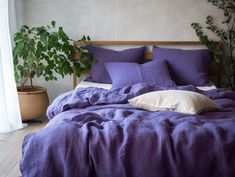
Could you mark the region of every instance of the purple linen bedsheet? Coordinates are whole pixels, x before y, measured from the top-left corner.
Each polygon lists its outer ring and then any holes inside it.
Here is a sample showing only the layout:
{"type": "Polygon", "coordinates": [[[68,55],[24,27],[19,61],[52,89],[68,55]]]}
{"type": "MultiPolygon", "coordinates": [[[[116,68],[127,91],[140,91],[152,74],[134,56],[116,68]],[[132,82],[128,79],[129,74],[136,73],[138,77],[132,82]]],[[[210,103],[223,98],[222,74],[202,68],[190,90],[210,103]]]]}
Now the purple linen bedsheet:
{"type": "Polygon", "coordinates": [[[25,137],[23,145],[23,152],[20,167],[23,177],[88,177],[92,176],[97,177],[235,177],[235,92],[218,89],[207,91],[201,91],[193,86],[169,87],[167,88],[155,86],[148,84],[135,84],[135,85],[111,91],[95,88],[78,89],[64,94],[58,97],[49,108],[47,114],[50,120],[46,127],[37,133],[31,133],[25,137]],[[207,112],[198,115],[190,115],[167,111],[157,112],[150,112],[134,108],[126,101],[135,96],[151,91],[166,89],[178,89],[189,90],[201,93],[209,97],[222,106],[223,110],[207,112]]]}

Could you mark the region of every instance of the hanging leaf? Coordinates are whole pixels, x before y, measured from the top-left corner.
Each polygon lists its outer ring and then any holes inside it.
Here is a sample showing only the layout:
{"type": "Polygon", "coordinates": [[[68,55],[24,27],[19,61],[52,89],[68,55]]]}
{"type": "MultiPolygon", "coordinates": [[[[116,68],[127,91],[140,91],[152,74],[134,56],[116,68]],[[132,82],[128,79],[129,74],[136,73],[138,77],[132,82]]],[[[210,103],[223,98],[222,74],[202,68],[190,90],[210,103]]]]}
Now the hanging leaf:
{"type": "Polygon", "coordinates": [[[51,20],[51,24],[54,29],[56,25],[56,22],[53,20],[52,22],[51,20]]]}

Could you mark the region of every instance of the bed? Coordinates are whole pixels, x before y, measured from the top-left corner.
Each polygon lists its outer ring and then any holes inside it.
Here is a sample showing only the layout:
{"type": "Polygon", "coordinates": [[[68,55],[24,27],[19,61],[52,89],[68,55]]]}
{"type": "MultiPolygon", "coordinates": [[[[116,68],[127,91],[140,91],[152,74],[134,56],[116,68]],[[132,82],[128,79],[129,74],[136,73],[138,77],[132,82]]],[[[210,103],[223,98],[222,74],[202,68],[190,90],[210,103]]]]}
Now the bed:
{"type": "MultiPolygon", "coordinates": [[[[113,83],[95,83],[90,80],[83,81],[72,91],[63,94],[56,98],[47,110],[49,122],[40,132],[28,134],[24,139],[20,167],[23,176],[28,177],[88,177],[92,176],[105,177],[182,177],[235,177],[235,92],[224,89],[218,89],[208,81],[209,85],[200,85],[199,80],[203,78],[201,73],[195,81],[195,75],[181,75],[185,80],[176,79],[177,83],[190,82],[191,76],[197,84],[176,84],[171,79],[172,73],[161,69],[168,66],[164,61],[140,64],[127,61],[127,63],[119,62],[108,62],[105,66],[113,83]],[[156,79],[152,74],[158,72],[167,74],[156,79]],[[195,103],[195,109],[191,109],[191,103],[195,103]],[[123,75],[121,81],[117,75],[123,75]],[[143,79],[147,82],[141,82],[137,79],[143,79]],[[165,101],[170,100],[167,107],[165,101]],[[126,72],[130,67],[132,72],[126,72]],[[174,108],[168,107],[174,103],[174,108]],[[140,71],[142,76],[137,78],[140,71]],[[130,73],[134,73],[132,78],[130,73]],[[160,102],[156,105],[156,100],[160,102]],[[154,104],[150,105],[153,100],[154,104]]],[[[145,42],[138,42],[139,45],[155,45],[160,43],[151,41],[150,44],[145,42]]],[[[180,41],[179,45],[200,44],[198,43],[180,41]]],[[[188,68],[197,66],[187,64],[188,68]]],[[[164,53],[165,49],[156,49],[164,53]]],[[[199,69],[194,72],[204,72],[199,69]]],[[[190,73],[195,71],[191,68],[190,73]]],[[[134,44],[130,43],[124,42],[124,44],[134,44]]],[[[174,42],[169,44],[179,44],[174,42]]],[[[138,47],[138,51],[143,49],[138,47]]]]}

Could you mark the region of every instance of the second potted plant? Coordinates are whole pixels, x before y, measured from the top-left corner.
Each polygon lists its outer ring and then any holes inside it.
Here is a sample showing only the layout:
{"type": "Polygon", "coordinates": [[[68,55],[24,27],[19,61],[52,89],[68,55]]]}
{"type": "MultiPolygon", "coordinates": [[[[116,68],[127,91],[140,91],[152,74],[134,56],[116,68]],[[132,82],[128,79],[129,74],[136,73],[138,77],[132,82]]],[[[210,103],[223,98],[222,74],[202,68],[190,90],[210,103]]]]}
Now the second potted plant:
{"type": "Polygon", "coordinates": [[[223,86],[235,91],[235,0],[206,0],[210,3],[223,12],[223,20],[219,23],[215,23],[213,17],[209,15],[206,19],[206,28],[210,31],[216,35],[220,42],[213,41],[215,40],[209,38],[207,34],[204,33],[202,26],[198,23],[193,23],[191,24],[201,42],[206,46],[213,52],[215,61],[217,62],[220,68],[220,74],[224,77],[223,86]]]}

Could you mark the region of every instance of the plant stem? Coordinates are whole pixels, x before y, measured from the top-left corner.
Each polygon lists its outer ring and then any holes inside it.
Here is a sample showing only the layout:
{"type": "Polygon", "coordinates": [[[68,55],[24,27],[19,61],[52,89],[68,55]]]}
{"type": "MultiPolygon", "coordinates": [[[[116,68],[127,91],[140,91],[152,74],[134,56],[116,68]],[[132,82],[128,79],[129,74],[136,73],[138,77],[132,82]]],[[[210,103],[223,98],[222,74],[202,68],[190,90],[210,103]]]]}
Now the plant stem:
{"type": "MultiPolygon", "coordinates": [[[[224,73],[226,77],[231,88],[232,88],[232,84],[231,77],[227,71],[225,70],[227,69],[223,69],[224,71],[224,73]]],[[[224,65],[223,68],[225,67],[224,65]]],[[[229,68],[229,70],[230,70],[230,69],[229,68]]]]}
{"type": "Polygon", "coordinates": [[[24,87],[24,86],[26,82],[31,75],[32,71],[30,71],[25,78],[21,84],[20,89],[22,92],[24,87]]]}
{"type": "Polygon", "coordinates": [[[33,87],[32,77],[30,73],[30,84],[33,91],[34,91],[34,85],[33,87]]]}
{"type": "MultiPolygon", "coordinates": [[[[233,51],[232,38],[232,34],[234,22],[233,21],[232,28],[229,29],[229,55],[231,56],[229,56],[231,64],[234,66],[233,59],[233,51]]],[[[231,87],[233,91],[235,88],[235,78],[233,74],[232,82],[231,85],[232,83],[231,87]]],[[[232,71],[234,68],[233,66],[232,71]]]]}
{"type": "Polygon", "coordinates": [[[235,16],[233,16],[233,20],[231,30],[233,30],[235,22],[235,16]]]}

